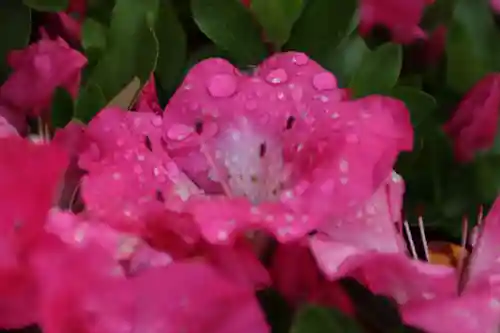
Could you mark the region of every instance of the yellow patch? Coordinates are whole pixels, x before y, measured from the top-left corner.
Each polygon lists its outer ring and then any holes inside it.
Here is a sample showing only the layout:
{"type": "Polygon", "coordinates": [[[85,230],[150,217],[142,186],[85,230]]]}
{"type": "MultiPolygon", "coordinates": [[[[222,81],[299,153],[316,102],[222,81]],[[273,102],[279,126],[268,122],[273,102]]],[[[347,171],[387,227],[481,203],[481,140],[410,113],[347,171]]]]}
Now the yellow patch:
{"type": "Polygon", "coordinates": [[[428,246],[429,250],[429,262],[433,264],[437,264],[452,267],[457,267],[461,257],[462,255],[464,260],[467,255],[468,255],[468,251],[460,246],[452,243],[446,242],[429,242],[428,246]]]}

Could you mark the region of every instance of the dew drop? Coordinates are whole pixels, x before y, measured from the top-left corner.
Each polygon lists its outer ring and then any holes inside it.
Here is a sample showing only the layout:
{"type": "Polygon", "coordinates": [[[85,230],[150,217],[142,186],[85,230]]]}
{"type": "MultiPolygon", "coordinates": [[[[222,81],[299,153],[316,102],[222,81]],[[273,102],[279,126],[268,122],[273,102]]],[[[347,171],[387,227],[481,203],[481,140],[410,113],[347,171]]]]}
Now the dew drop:
{"type": "Polygon", "coordinates": [[[222,230],[220,230],[217,234],[217,238],[219,241],[223,241],[227,240],[229,235],[228,234],[226,231],[222,230]]]}
{"type": "Polygon", "coordinates": [[[185,125],[179,124],[178,125],[174,125],[168,130],[167,135],[170,139],[177,140],[181,141],[188,137],[189,135],[193,133],[194,129],[191,127],[185,125]]]}
{"type": "Polygon", "coordinates": [[[307,64],[309,60],[308,56],[302,53],[298,54],[293,57],[293,61],[296,65],[303,66],[307,64]]]}
{"type": "Polygon", "coordinates": [[[231,75],[227,74],[219,74],[212,77],[209,81],[207,87],[210,94],[214,97],[229,97],[236,92],[236,87],[237,83],[235,78],[231,75]]]}
{"type": "Polygon", "coordinates": [[[320,91],[328,90],[332,90],[337,87],[337,82],[335,77],[329,72],[325,72],[317,74],[313,77],[313,85],[316,89],[320,91]]]}
{"type": "Polygon", "coordinates": [[[160,127],[162,124],[163,123],[162,118],[161,116],[155,116],[151,121],[152,125],[156,127],[160,127]]]}
{"type": "Polygon", "coordinates": [[[273,84],[277,84],[284,83],[288,80],[288,76],[285,70],[281,68],[271,71],[268,75],[267,74],[266,81],[273,84]]]}

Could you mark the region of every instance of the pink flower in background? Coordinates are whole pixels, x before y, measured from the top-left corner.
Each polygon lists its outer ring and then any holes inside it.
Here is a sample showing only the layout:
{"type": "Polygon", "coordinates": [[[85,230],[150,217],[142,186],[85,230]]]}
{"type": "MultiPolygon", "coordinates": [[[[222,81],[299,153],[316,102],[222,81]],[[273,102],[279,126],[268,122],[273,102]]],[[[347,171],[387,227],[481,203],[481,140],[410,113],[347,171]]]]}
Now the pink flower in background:
{"type": "Polygon", "coordinates": [[[490,0],[490,4],[492,8],[496,13],[500,13],[500,1],[498,0],[490,0]]]}
{"type": "Polygon", "coordinates": [[[274,55],[258,67],[253,77],[245,76],[223,59],[207,59],[191,69],[182,85],[167,105],[163,118],[164,140],[168,153],[178,165],[206,194],[187,197],[187,210],[199,225],[204,236],[210,243],[229,243],[237,232],[255,228],[267,230],[282,241],[299,238],[318,226],[326,217],[341,216],[370,197],[389,174],[398,152],[412,149],[412,130],[407,109],[402,102],[381,96],[373,96],[348,102],[346,91],[338,88],[335,77],[303,54],[292,52],[274,55]],[[324,205],[333,201],[336,205],[324,205]]]}
{"type": "Polygon", "coordinates": [[[0,89],[0,98],[3,103],[23,112],[38,115],[50,106],[52,95],[57,87],[61,87],[65,89],[75,98],[80,84],[81,71],[87,62],[85,56],[70,47],[61,39],[52,40],[47,38],[43,39],[23,50],[13,51],[9,56],[9,63],[13,70],[8,79],[0,89]]]}
{"type": "Polygon", "coordinates": [[[498,123],[500,103],[500,74],[493,73],[486,76],[477,83],[463,98],[450,120],[445,124],[444,129],[447,134],[453,139],[456,157],[461,161],[466,162],[473,160],[475,152],[490,148],[493,144],[498,128],[497,123],[498,123]]]}
{"type": "Polygon", "coordinates": [[[427,41],[425,49],[425,54],[424,59],[427,64],[437,65],[438,63],[444,55],[447,32],[447,29],[445,25],[441,25],[435,29],[427,41]]]}
{"type": "Polygon", "coordinates": [[[410,43],[416,39],[425,38],[426,34],[419,26],[425,7],[435,1],[433,0],[408,0],[404,1],[396,0],[361,0],[361,13],[360,30],[362,34],[368,34],[375,25],[382,25],[390,30],[393,41],[401,43],[410,43]]]}

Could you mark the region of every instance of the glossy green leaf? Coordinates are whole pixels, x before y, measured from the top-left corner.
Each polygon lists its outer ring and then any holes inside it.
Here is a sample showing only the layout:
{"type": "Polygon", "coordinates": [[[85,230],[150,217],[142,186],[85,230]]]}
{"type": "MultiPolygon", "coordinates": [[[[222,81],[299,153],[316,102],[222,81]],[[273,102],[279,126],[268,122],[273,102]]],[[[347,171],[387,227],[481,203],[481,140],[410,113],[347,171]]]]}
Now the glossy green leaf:
{"type": "Polygon", "coordinates": [[[493,52],[500,42],[499,36],[494,25],[489,5],[487,0],[478,0],[474,1],[464,0],[457,0],[457,4],[453,13],[453,18],[448,28],[446,47],[447,65],[447,84],[456,91],[463,93],[472,87],[480,78],[493,69],[494,57],[498,55],[493,52]]]}
{"type": "Polygon", "coordinates": [[[7,63],[7,57],[10,51],[17,49],[23,49],[28,43],[31,31],[31,12],[29,8],[24,5],[20,0],[2,0],[2,4],[0,6],[0,74],[0,83],[5,80],[9,72],[9,67],[7,63]]]}
{"type": "Polygon", "coordinates": [[[362,62],[350,82],[349,86],[357,97],[377,93],[387,93],[396,85],[402,66],[402,49],[400,45],[388,43],[381,46],[375,50],[365,54],[362,62]]]}
{"type": "Polygon", "coordinates": [[[343,314],[337,310],[311,305],[307,305],[300,309],[295,318],[291,331],[291,333],[326,333],[324,332],[333,333],[361,333],[363,332],[358,324],[352,319],[343,314]]]}
{"type": "Polygon", "coordinates": [[[266,33],[266,38],[272,42],[275,45],[276,49],[280,49],[289,38],[293,25],[297,20],[302,12],[303,4],[303,0],[252,0],[251,4],[251,8],[266,33]]]}
{"type": "Polygon", "coordinates": [[[284,47],[288,50],[293,50],[305,52],[315,59],[320,61],[347,36],[352,28],[353,19],[355,18],[358,0],[308,0],[305,5],[302,14],[294,26],[291,36],[288,42],[284,47]]]}
{"type": "Polygon", "coordinates": [[[101,88],[96,84],[89,82],[86,86],[82,87],[75,105],[74,118],[78,119],[84,123],[88,123],[102,108],[106,106],[107,101],[105,97],[101,88]]]}
{"type": "Polygon", "coordinates": [[[397,86],[391,90],[390,95],[405,102],[406,105],[410,112],[413,126],[415,127],[419,125],[435,110],[437,106],[436,101],[433,96],[430,95],[423,91],[413,87],[397,86]]]}
{"type": "Polygon", "coordinates": [[[24,4],[34,9],[39,11],[52,12],[57,12],[64,11],[68,8],[69,2],[69,0],[23,0],[24,4]]]}
{"type": "Polygon", "coordinates": [[[421,26],[431,31],[443,24],[447,25],[452,18],[454,9],[456,4],[457,0],[436,0],[433,4],[427,6],[422,19],[421,26]]]}
{"type": "Polygon", "coordinates": [[[83,24],[82,29],[82,45],[85,50],[93,48],[97,49],[102,50],[106,47],[106,40],[107,30],[105,26],[93,19],[86,19],[83,24]]]}
{"type": "Polygon", "coordinates": [[[81,43],[90,64],[94,63],[99,59],[106,47],[107,42],[106,38],[107,34],[107,29],[104,25],[97,21],[91,18],[87,18],[84,22],[82,26],[82,39],[81,43]]]}
{"type": "Polygon", "coordinates": [[[66,126],[70,122],[73,117],[74,108],[74,104],[72,96],[65,89],[58,87],[55,91],[53,95],[51,111],[51,123],[54,127],[58,128],[62,128],[66,126]]]}
{"type": "Polygon", "coordinates": [[[173,90],[177,84],[182,73],[183,68],[186,61],[187,53],[187,37],[179,20],[170,0],[165,0],[160,2],[158,17],[155,28],[156,35],[159,43],[159,55],[155,73],[158,79],[160,84],[164,90],[173,90]]]}
{"type": "Polygon", "coordinates": [[[266,49],[261,37],[261,32],[255,23],[251,14],[239,1],[233,0],[191,0],[191,6],[193,18],[201,31],[219,47],[227,52],[237,61],[242,64],[257,64],[265,58],[267,54],[266,49]]]}
{"type": "Polygon", "coordinates": [[[334,73],[341,87],[346,87],[362,62],[366,54],[370,52],[364,40],[356,33],[353,34],[343,40],[338,46],[322,63],[324,67],[334,73]]]}
{"type": "Polygon", "coordinates": [[[154,30],[159,4],[158,0],[146,0],[142,1],[128,0],[117,0],[113,10],[109,29],[106,49],[97,65],[93,69],[88,81],[100,87],[107,102],[109,101],[137,76],[143,85],[155,69],[158,57],[158,42],[154,30]]]}

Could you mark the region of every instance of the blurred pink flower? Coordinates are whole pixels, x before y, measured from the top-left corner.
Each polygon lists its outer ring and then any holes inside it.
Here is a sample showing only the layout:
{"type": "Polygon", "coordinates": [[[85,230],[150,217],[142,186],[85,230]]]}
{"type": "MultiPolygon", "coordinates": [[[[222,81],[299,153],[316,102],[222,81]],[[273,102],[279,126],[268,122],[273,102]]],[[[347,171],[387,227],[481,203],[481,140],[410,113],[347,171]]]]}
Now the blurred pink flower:
{"type": "Polygon", "coordinates": [[[38,115],[50,106],[52,95],[57,87],[63,87],[75,98],[79,88],[81,72],[86,63],[86,57],[70,47],[60,38],[53,40],[44,38],[22,50],[12,51],[8,60],[13,70],[11,75],[0,89],[0,98],[3,103],[26,113],[38,115]]]}
{"type": "Polygon", "coordinates": [[[419,26],[423,12],[426,6],[434,2],[434,0],[408,0],[404,1],[398,0],[361,0],[361,13],[360,30],[362,34],[368,34],[375,25],[382,25],[390,30],[393,41],[401,43],[411,43],[416,39],[425,38],[426,34],[419,26]]]}
{"type": "Polygon", "coordinates": [[[496,134],[498,130],[498,123],[500,103],[500,74],[496,73],[491,73],[486,76],[477,83],[463,98],[450,120],[445,124],[444,129],[447,134],[453,139],[457,159],[464,162],[471,161],[474,157],[475,152],[489,148],[493,145],[496,134]]]}

